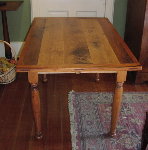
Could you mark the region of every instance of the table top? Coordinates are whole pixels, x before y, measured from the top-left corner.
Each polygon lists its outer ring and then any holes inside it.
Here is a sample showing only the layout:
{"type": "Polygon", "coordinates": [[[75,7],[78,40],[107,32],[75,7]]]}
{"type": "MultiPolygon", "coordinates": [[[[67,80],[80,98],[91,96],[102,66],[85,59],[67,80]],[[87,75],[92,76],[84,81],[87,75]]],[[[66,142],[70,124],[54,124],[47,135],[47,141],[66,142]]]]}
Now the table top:
{"type": "Polygon", "coordinates": [[[141,70],[141,66],[130,50],[111,24],[108,19],[104,18],[78,18],[74,17],[64,18],[50,18],[40,17],[34,19],[28,34],[16,68],[18,72],[27,72],[31,71],[44,72],[54,72],[52,73],[61,72],[70,72],[68,73],[77,72],[84,72],[111,71],[126,71],[141,70]]]}
{"type": "Polygon", "coordinates": [[[15,0],[11,1],[13,0],[5,1],[7,0],[4,1],[0,0],[0,2],[4,2],[5,4],[4,5],[0,5],[0,10],[3,11],[13,11],[17,10],[20,5],[21,5],[23,1],[21,0],[17,1],[19,0],[15,0]]]}

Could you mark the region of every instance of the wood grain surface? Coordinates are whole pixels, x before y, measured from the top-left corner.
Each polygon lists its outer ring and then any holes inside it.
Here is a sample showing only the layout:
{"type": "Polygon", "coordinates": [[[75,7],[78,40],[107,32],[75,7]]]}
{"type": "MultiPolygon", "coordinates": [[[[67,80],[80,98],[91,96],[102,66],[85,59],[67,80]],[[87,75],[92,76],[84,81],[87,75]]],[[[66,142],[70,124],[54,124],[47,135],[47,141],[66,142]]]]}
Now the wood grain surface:
{"type": "Polygon", "coordinates": [[[72,73],[78,70],[83,73],[87,72],[106,71],[111,71],[134,70],[139,70],[142,68],[138,62],[127,46],[115,30],[109,20],[105,18],[35,18],[29,31],[26,40],[25,45],[22,51],[17,67],[17,72],[27,72],[31,70],[39,72],[65,72],[72,73]]]}

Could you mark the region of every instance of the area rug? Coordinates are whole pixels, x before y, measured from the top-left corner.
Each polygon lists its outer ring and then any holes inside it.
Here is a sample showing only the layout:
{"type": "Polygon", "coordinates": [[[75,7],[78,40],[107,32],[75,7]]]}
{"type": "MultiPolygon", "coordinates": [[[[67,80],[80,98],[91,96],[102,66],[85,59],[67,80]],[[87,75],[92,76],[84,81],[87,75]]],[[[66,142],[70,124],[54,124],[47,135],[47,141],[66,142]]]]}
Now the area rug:
{"type": "Polygon", "coordinates": [[[71,91],[69,95],[69,108],[70,118],[71,130],[72,146],[73,150],[140,150],[141,146],[141,139],[142,131],[145,119],[146,111],[148,111],[148,93],[124,93],[123,95],[122,106],[117,128],[117,136],[113,138],[110,138],[106,136],[110,128],[111,114],[111,106],[113,95],[113,93],[102,92],[100,93],[92,92],[84,93],[71,91]]]}

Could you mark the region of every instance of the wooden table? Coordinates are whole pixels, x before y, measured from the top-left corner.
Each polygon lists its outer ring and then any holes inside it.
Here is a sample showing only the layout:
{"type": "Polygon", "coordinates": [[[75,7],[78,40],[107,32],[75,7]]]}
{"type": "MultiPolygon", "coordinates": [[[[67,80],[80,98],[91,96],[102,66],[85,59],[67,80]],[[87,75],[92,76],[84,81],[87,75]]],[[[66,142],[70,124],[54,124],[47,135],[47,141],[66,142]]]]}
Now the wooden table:
{"type": "MultiPolygon", "coordinates": [[[[0,9],[2,16],[3,32],[4,40],[8,42],[9,44],[10,42],[9,33],[8,29],[7,18],[6,11],[13,11],[17,10],[20,5],[21,5],[23,1],[13,0],[15,1],[0,1],[1,5],[0,4],[0,9]]],[[[5,54],[6,58],[7,58],[11,59],[12,57],[12,55],[10,47],[7,47],[9,46],[5,44],[5,54]]]]}
{"type": "Polygon", "coordinates": [[[35,121],[36,131],[36,136],[39,140],[42,136],[41,127],[40,100],[38,88],[38,74],[63,73],[77,73],[75,74],[84,73],[116,73],[117,75],[116,86],[113,101],[112,108],[112,112],[110,134],[113,137],[116,133],[116,126],[120,110],[123,88],[123,84],[126,79],[127,71],[141,70],[142,68],[127,46],[113,27],[109,20],[105,18],[35,18],[30,29],[23,49],[17,66],[17,72],[28,72],[28,80],[31,85],[32,93],[32,103],[35,121]]]}

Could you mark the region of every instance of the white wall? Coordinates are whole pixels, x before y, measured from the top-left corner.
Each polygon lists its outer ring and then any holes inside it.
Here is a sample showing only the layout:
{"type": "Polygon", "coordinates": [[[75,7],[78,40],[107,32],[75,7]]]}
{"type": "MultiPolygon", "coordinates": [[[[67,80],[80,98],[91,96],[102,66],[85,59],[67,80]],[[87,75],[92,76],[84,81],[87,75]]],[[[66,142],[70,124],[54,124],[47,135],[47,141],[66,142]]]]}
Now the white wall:
{"type": "MultiPolygon", "coordinates": [[[[12,42],[10,43],[13,48],[14,49],[16,53],[16,57],[17,57],[21,48],[23,44],[23,42],[12,42]]],[[[0,57],[5,57],[5,53],[4,44],[2,43],[0,43],[0,57]]]]}

